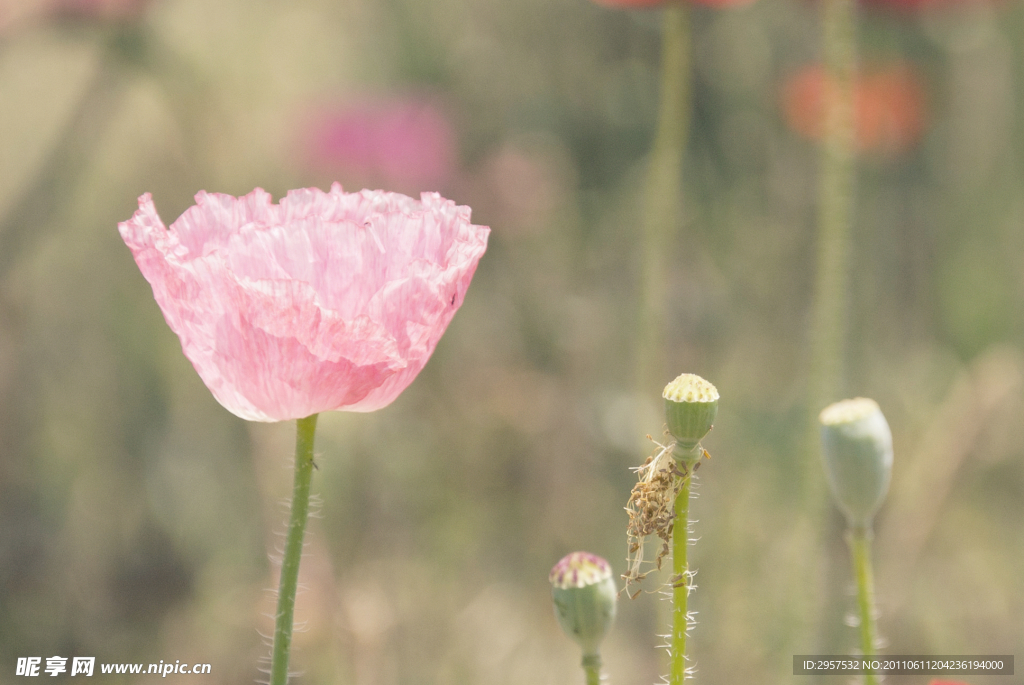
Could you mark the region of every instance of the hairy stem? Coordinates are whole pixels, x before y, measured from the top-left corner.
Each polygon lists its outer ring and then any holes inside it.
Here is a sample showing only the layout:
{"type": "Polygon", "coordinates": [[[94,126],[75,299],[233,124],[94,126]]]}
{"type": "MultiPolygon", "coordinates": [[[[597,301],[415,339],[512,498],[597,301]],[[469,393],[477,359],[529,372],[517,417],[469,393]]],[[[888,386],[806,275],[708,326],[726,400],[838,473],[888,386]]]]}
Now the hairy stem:
{"type": "Polygon", "coordinates": [[[302,554],[304,535],[309,512],[310,486],[313,468],[313,449],[317,415],[297,420],[295,471],[290,518],[285,550],[282,562],[271,664],[270,685],[286,685],[288,678],[288,668],[293,628],[293,621],[299,569],[302,554]]]}
{"type": "MultiPolygon", "coordinates": [[[[863,526],[848,530],[847,541],[850,547],[854,573],[857,585],[859,624],[862,651],[865,656],[874,656],[877,638],[875,612],[874,584],[870,548],[871,531],[863,526]]],[[[877,685],[878,681],[875,673],[870,670],[865,675],[865,685],[877,685]]]]}
{"type": "MultiPolygon", "coordinates": [[[[672,543],[673,569],[671,596],[672,600],[672,625],[669,639],[670,659],[669,685],[681,685],[687,676],[686,667],[686,646],[687,630],[689,625],[688,600],[691,584],[687,554],[689,542],[689,509],[692,474],[692,470],[684,478],[681,489],[675,500],[675,514],[672,543]]],[[[702,448],[697,447],[698,452],[702,452],[702,448]]]]}

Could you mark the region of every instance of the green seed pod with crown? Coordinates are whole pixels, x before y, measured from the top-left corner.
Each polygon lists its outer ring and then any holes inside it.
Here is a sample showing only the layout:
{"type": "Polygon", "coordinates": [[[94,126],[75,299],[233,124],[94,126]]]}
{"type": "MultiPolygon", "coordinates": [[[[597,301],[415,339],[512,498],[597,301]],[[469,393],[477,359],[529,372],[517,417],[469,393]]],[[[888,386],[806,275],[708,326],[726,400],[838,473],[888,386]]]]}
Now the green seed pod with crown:
{"type": "Polygon", "coordinates": [[[605,559],[587,552],[573,552],[562,559],[553,567],[549,575],[556,617],[566,634],[580,645],[583,651],[585,664],[588,657],[598,657],[600,644],[611,628],[616,612],[617,592],[610,565],[605,559]]]}
{"type": "Polygon", "coordinates": [[[892,435],[888,424],[876,401],[865,398],[855,398],[841,401],[828,406],[820,414],[823,463],[830,488],[836,502],[845,515],[851,527],[865,529],[869,527],[872,519],[887,494],[891,476],[893,457],[892,435]]]}
{"type": "Polygon", "coordinates": [[[663,391],[666,413],[666,420],[669,432],[677,444],[676,457],[689,461],[694,461],[701,456],[701,451],[696,449],[700,442],[711,429],[718,410],[719,394],[714,385],[699,376],[692,374],[682,374],[667,385],[663,391]]]}

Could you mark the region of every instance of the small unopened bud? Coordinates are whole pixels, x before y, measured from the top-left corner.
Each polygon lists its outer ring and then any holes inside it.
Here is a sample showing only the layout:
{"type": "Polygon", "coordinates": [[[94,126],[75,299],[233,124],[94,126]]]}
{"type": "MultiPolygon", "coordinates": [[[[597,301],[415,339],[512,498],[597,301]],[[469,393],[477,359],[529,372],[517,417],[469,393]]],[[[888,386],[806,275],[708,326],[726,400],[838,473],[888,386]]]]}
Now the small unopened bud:
{"type": "Polygon", "coordinates": [[[553,567],[549,575],[556,617],[566,634],[580,645],[585,657],[598,655],[601,642],[611,628],[616,612],[617,593],[610,564],[604,559],[588,552],[573,552],[562,559],[553,567]]]}
{"type": "Polygon", "coordinates": [[[693,453],[700,442],[710,431],[718,409],[719,394],[715,386],[699,376],[692,374],[682,374],[667,385],[662,393],[665,401],[667,427],[678,446],[676,453],[679,457],[681,452],[687,454],[693,453]]]}
{"type": "Polygon", "coordinates": [[[830,488],[839,507],[846,516],[851,527],[867,528],[881,504],[889,487],[893,458],[892,435],[888,424],[876,401],[865,398],[858,398],[840,401],[825,408],[820,414],[823,463],[830,488]]]}

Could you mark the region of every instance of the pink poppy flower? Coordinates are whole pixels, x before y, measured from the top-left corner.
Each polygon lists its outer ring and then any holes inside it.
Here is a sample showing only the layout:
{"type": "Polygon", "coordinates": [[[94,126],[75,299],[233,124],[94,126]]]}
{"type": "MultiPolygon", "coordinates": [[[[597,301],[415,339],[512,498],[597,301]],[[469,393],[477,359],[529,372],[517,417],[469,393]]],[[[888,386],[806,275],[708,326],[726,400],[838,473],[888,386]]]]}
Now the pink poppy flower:
{"type": "Polygon", "coordinates": [[[470,224],[470,210],[432,193],[423,193],[420,202],[400,194],[366,190],[348,195],[335,183],[328,194],[316,188],[293,190],[277,206],[262,188],[240,198],[200,191],[193,206],[166,230],[148,193],[139,198],[139,210],[118,228],[147,281],[171,329],[178,334],[185,354],[218,401],[236,415],[248,420],[275,421],[300,418],[329,410],[372,411],[390,404],[422,369],[461,303],[487,243],[489,228],[470,224]]]}

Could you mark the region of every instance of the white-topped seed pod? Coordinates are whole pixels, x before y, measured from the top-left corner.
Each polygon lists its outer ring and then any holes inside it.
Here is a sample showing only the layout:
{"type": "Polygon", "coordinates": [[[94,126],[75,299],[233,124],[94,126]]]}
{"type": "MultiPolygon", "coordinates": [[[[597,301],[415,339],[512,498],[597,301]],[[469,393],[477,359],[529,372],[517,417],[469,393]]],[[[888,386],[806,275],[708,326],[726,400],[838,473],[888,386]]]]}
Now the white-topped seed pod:
{"type": "MultiPolygon", "coordinates": [[[[663,392],[668,430],[677,443],[676,456],[691,457],[696,447],[711,429],[718,410],[719,393],[714,385],[699,376],[692,374],[682,374],[667,385],[663,392]]],[[[695,459],[701,455],[696,454],[695,459]]]]}
{"type": "Polygon", "coordinates": [[[587,552],[573,552],[562,559],[553,567],[549,575],[556,617],[566,634],[580,645],[585,657],[598,655],[600,644],[611,628],[616,612],[617,593],[610,564],[603,558],[587,552]]]}
{"type": "Polygon", "coordinates": [[[875,401],[867,398],[857,398],[840,401],[827,407],[820,413],[823,464],[831,491],[839,507],[846,516],[851,527],[867,528],[884,499],[890,483],[893,458],[892,434],[884,415],[875,401]]]}

